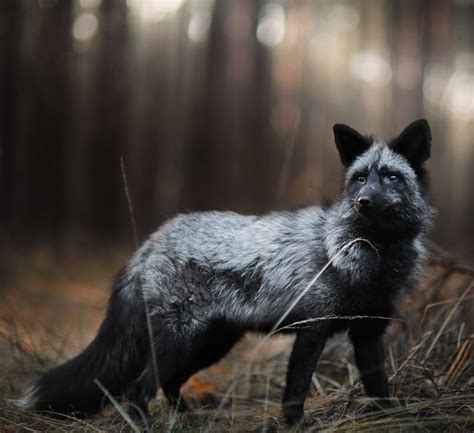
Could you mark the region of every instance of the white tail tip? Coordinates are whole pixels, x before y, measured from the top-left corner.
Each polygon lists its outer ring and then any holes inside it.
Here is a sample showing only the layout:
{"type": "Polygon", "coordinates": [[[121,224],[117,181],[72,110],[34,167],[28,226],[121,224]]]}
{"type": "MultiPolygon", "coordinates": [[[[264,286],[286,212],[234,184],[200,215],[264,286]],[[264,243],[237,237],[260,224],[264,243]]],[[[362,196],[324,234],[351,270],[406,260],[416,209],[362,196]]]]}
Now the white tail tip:
{"type": "Polygon", "coordinates": [[[34,408],[37,397],[38,389],[35,387],[30,387],[27,391],[26,395],[24,397],[17,399],[9,399],[8,402],[15,406],[20,408],[24,410],[30,410],[34,408]]]}

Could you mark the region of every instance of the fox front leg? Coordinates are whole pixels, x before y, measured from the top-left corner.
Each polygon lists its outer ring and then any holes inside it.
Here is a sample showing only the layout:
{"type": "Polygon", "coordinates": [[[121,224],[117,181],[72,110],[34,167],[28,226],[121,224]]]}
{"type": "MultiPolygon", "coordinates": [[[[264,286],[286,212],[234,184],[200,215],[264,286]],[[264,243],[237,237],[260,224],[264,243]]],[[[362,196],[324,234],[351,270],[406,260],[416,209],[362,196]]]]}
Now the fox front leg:
{"type": "Polygon", "coordinates": [[[361,326],[354,326],[349,332],[354,348],[354,352],[356,364],[359,370],[360,376],[367,395],[374,398],[383,406],[389,406],[389,387],[385,369],[385,359],[384,348],[382,338],[387,322],[381,324],[377,323],[365,323],[361,326]]]}
{"type": "Polygon", "coordinates": [[[325,330],[321,328],[317,328],[305,329],[298,331],[289,361],[287,375],[287,381],[283,399],[283,413],[288,424],[296,424],[302,421],[304,416],[304,404],[310,385],[312,376],[326,341],[326,334],[325,330]]]}

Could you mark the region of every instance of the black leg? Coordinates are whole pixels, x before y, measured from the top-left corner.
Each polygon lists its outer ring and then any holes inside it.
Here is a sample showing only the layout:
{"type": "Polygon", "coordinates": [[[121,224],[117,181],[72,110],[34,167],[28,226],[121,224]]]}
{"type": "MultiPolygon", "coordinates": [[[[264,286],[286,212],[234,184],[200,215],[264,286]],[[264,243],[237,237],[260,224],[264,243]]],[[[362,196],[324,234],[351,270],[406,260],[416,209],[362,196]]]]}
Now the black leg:
{"type": "Polygon", "coordinates": [[[190,409],[188,405],[183,398],[180,391],[181,385],[186,381],[181,379],[174,382],[166,382],[162,384],[163,391],[166,397],[169,402],[177,411],[181,412],[185,412],[190,409]]]}
{"type": "Polygon", "coordinates": [[[189,409],[180,392],[181,386],[194,374],[220,360],[232,347],[242,335],[242,331],[231,328],[224,323],[212,323],[205,329],[190,336],[183,337],[179,347],[174,343],[166,344],[166,350],[159,354],[159,372],[161,385],[164,393],[169,401],[179,410],[185,410],[189,409]],[[185,352],[182,348],[186,348],[185,352]]]}
{"type": "Polygon", "coordinates": [[[185,411],[189,409],[180,392],[180,388],[189,377],[186,370],[191,361],[189,358],[189,354],[185,353],[179,354],[175,347],[170,344],[167,348],[166,352],[159,353],[158,356],[159,362],[158,369],[160,380],[160,384],[165,395],[171,405],[179,411],[185,411]]]}
{"type": "Polygon", "coordinates": [[[382,339],[383,332],[377,326],[373,326],[371,331],[370,325],[361,327],[359,326],[351,328],[350,335],[354,347],[355,359],[365,389],[368,396],[380,399],[389,399],[389,389],[387,377],[385,371],[385,360],[384,349],[382,339]]]}
{"type": "Polygon", "coordinates": [[[158,378],[155,377],[155,370],[153,365],[151,356],[150,356],[144,369],[138,378],[129,385],[126,392],[126,395],[129,401],[135,405],[146,417],[149,417],[148,406],[149,401],[156,396],[157,390],[157,382],[158,378]]]}
{"type": "Polygon", "coordinates": [[[283,400],[283,411],[286,421],[290,424],[295,424],[302,421],[304,413],[303,409],[305,400],[310,386],[312,376],[320,356],[325,344],[327,334],[322,328],[314,329],[309,330],[300,330],[297,334],[290,358],[287,373],[287,382],[283,400]]]}

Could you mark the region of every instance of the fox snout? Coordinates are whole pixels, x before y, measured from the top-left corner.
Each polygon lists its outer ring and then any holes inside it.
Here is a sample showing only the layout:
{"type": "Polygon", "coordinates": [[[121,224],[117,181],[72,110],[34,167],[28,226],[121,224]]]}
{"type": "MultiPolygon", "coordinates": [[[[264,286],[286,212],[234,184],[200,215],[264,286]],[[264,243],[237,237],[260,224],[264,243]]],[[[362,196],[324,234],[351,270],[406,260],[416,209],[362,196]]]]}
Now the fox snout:
{"type": "Polygon", "coordinates": [[[384,192],[379,177],[376,173],[371,172],[356,195],[354,204],[356,211],[364,214],[373,213],[379,213],[383,211],[386,206],[384,198],[384,192]]]}
{"type": "Polygon", "coordinates": [[[371,197],[370,197],[366,195],[357,198],[355,205],[357,211],[362,212],[368,209],[373,205],[373,201],[371,197]]]}
{"type": "Polygon", "coordinates": [[[363,214],[377,214],[382,212],[386,207],[384,203],[380,200],[379,200],[377,196],[371,195],[364,195],[360,196],[356,199],[355,206],[356,211],[363,214]]]}

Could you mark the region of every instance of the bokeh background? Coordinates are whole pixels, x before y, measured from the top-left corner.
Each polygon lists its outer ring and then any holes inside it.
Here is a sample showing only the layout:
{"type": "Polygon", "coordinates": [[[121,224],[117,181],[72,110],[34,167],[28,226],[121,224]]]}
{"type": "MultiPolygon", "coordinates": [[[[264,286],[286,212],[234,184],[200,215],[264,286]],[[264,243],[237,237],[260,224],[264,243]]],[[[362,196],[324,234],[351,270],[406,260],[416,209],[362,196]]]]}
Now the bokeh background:
{"type": "Polygon", "coordinates": [[[139,241],[177,212],[211,209],[229,209],[250,214],[334,199],[340,190],[341,169],[333,143],[332,125],[337,122],[347,123],[360,131],[390,138],[415,118],[426,117],[433,127],[433,155],[430,162],[432,202],[439,212],[432,239],[455,255],[474,258],[474,48],[474,4],[473,0],[353,1],[317,0],[1,0],[0,5],[0,104],[1,218],[6,244],[63,243],[110,241],[134,245],[121,167],[122,158],[133,203],[139,241]]]}
{"type": "MultiPolygon", "coordinates": [[[[390,138],[421,116],[429,119],[433,134],[433,153],[428,165],[431,172],[431,196],[438,213],[430,247],[433,252],[424,285],[401,307],[402,326],[390,328],[390,363],[401,396],[427,399],[427,407],[443,408],[441,420],[453,431],[462,431],[453,424],[461,412],[472,418],[473,393],[465,390],[474,383],[469,355],[473,337],[471,285],[474,269],[474,0],[0,0],[0,424],[6,421],[4,399],[21,395],[36,372],[78,353],[93,338],[104,315],[113,277],[140,243],[166,219],[179,212],[219,209],[256,213],[336,200],[341,188],[342,169],[333,141],[332,124],[346,123],[362,132],[390,138]],[[408,361],[415,352],[414,367],[408,361]]],[[[323,355],[314,401],[309,405],[332,426],[331,412],[344,413],[356,380],[343,343],[336,339],[323,355]],[[338,397],[341,410],[332,404],[338,397]]],[[[290,340],[286,337],[267,341],[258,370],[268,375],[262,392],[246,392],[256,413],[272,388],[273,415],[280,416],[279,401],[290,340]],[[281,383],[280,387],[268,387],[270,376],[281,383]]],[[[215,384],[206,384],[207,370],[190,387],[192,396],[224,388],[236,366],[245,366],[258,338],[250,334],[217,370],[215,384]]],[[[10,412],[10,427],[45,431],[42,418],[24,418],[24,413],[10,412]]],[[[105,418],[104,430],[121,430],[105,418]]],[[[244,410],[242,431],[250,430],[244,410]]],[[[168,409],[159,420],[168,419],[168,409]]]]}

